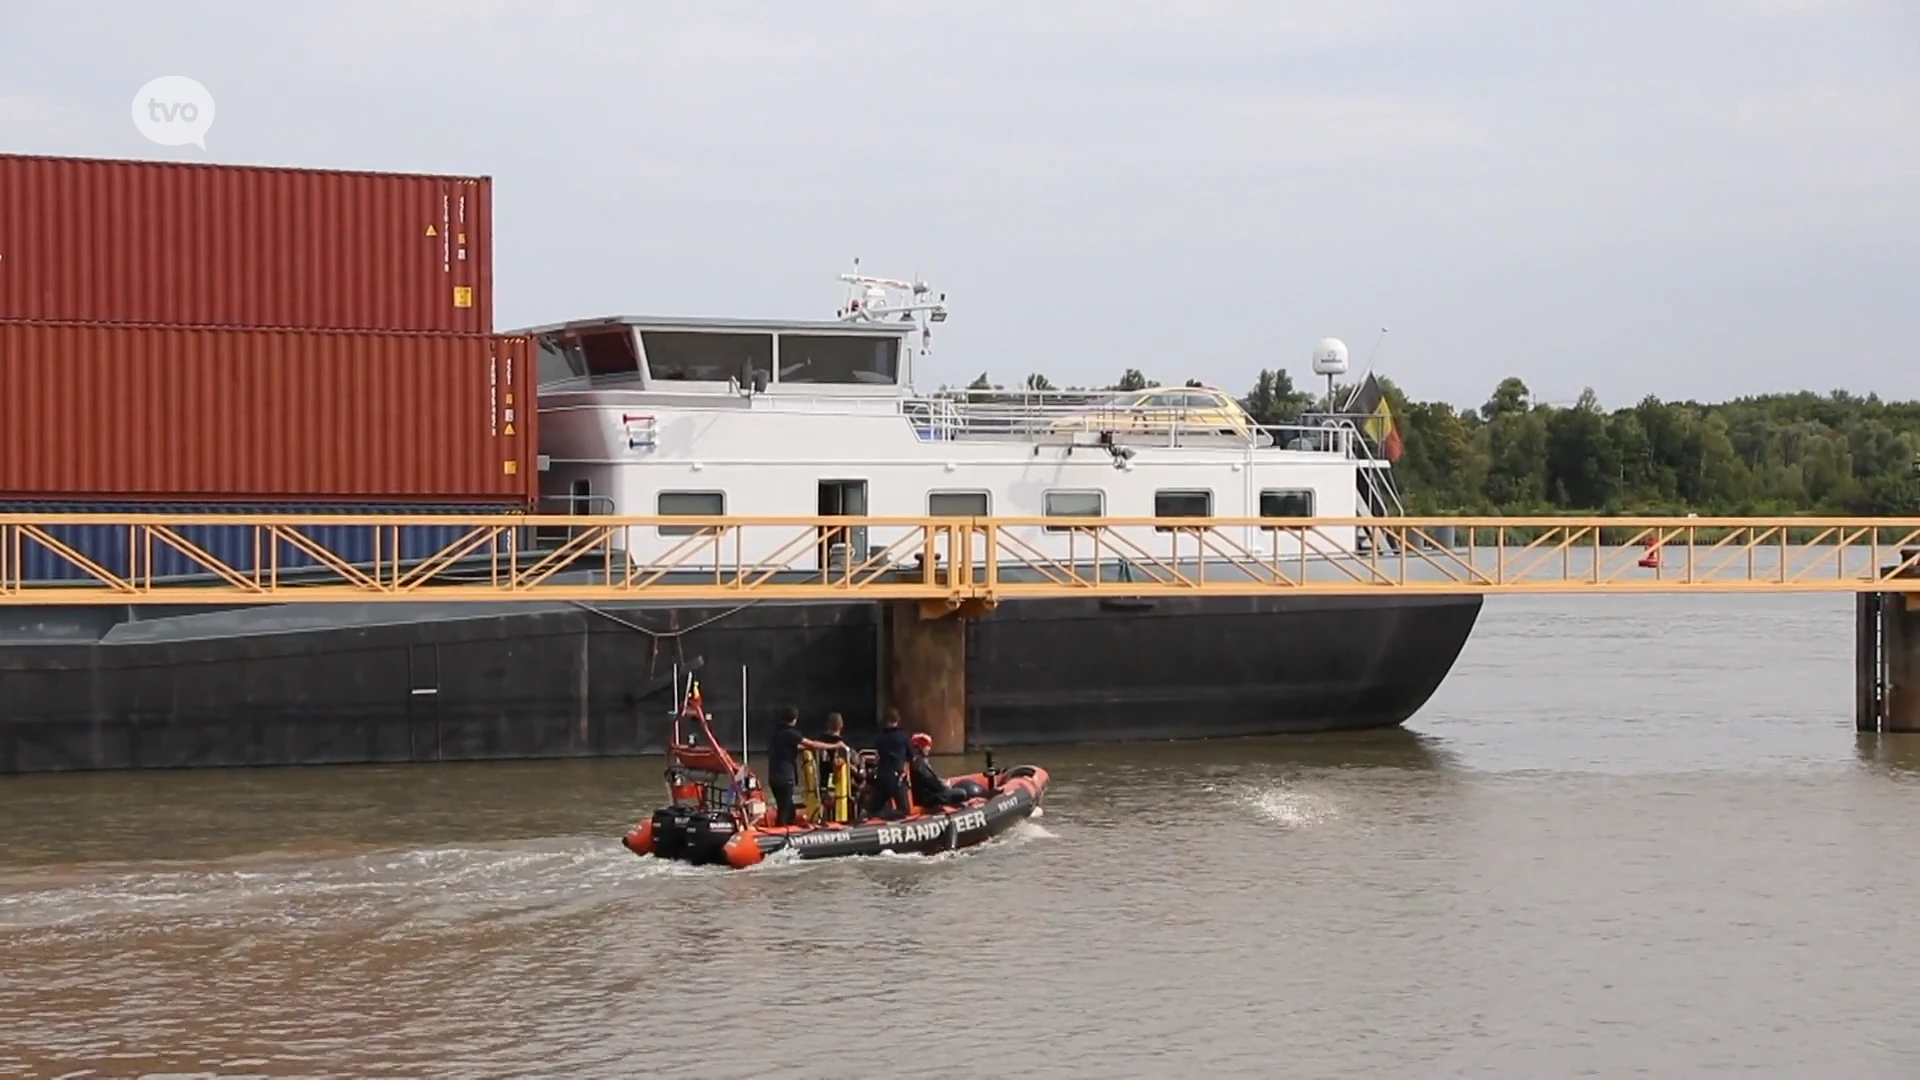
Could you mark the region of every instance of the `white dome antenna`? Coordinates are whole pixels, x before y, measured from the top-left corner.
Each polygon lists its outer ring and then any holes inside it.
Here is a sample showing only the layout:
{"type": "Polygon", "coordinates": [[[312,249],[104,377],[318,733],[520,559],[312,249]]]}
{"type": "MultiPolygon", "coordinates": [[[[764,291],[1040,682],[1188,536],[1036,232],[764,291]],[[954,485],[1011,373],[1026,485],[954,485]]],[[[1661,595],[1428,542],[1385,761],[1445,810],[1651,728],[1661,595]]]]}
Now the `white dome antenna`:
{"type": "Polygon", "coordinates": [[[1321,340],[1315,347],[1312,359],[1312,369],[1316,375],[1335,376],[1347,373],[1349,369],[1349,353],[1346,345],[1338,339],[1329,337],[1321,340]]]}
{"type": "Polygon", "coordinates": [[[1320,340],[1314,348],[1312,359],[1312,369],[1315,374],[1325,376],[1327,381],[1327,408],[1330,413],[1334,407],[1335,384],[1337,377],[1349,371],[1349,353],[1346,345],[1338,338],[1328,337],[1320,340]]]}

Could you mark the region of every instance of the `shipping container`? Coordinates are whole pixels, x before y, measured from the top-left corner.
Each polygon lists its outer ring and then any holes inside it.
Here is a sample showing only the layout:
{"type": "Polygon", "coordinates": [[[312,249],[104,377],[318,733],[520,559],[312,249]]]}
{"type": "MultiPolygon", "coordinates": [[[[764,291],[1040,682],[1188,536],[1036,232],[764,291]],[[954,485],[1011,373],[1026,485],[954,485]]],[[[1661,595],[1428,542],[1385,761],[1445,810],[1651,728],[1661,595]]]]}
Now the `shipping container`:
{"type": "Polygon", "coordinates": [[[491,179],[459,177],[0,154],[0,320],[26,320],[473,333],[492,332],[491,179]]]}
{"type": "Polygon", "coordinates": [[[74,324],[0,323],[0,500],[324,501],[485,504],[524,510],[537,499],[535,385],[525,336],[437,335],[326,331],[202,329],[74,324]]]}
{"type": "MultiPolygon", "coordinates": [[[[120,578],[213,578],[213,570],[170,545],[138,541],[136,531],[124,525],[54,525],[45,528],[50,536],[120,578]]],[[[461,525],[318,525],[298,527],[298,531],[328,552],[354,566],[392,565],[397,555],[401,564],[419,562],[461,539],[469,529],[461,525]]],[[[181,514],[266,513],[417,514],[498,513],[498,507],[293,505],[61,504],[0,502],[0,513],[177,513],[181,514]]],[[[259,530],[246,526],[195,525],[176,527],[175,533],[233,570],[252,571],[257,562],[277,569],[281,580],[308,575],[322,565],[306,551],[283,540],[273,545],[278,551],[263,550],[259,530]]],[[[93,576],[33,538],[22,537],[16,551],[0,551],[0,579],[36,583],[95,580],[93,576]]],[[[470,558],[480,560],[507,550],[509,534],[503,533],[492,545],[480,547],[470,558]]],[[[529,541],[525,530],[514,530],[522,547],[529,541]]],[[[321,571],[331,581],[334,572],[321,571]]]]}

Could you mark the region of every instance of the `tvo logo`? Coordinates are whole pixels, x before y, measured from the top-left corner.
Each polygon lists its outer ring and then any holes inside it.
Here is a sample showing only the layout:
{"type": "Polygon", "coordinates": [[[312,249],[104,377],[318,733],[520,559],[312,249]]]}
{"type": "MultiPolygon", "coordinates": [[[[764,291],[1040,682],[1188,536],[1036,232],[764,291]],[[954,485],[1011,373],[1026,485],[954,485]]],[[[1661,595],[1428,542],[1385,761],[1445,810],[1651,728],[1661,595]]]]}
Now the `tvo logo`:
{"type": "Polygon", "coordinates": [[[136,129],[151,141],[164,146],[195,145],[205,150],[205,136],[215,120],[215,104],[210,94],[202,84],[189,77],[172,75],[155,78],[139,89],[132,102],[131,115],[136,129]]]}

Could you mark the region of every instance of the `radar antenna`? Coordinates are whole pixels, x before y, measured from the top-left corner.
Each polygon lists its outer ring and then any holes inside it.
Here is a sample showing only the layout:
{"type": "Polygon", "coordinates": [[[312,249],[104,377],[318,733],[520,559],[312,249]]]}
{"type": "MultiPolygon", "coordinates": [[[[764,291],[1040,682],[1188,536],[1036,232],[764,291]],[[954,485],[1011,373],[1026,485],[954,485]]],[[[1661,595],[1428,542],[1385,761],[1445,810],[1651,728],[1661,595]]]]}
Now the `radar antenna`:
{"type": "Polygon", "coordinates": [[[921,330],[922,352],[930,351],[930,323],[944,322],[947,316],[945,292],[936,295],[928,284],[917,277],[907,280],[860,274],[860,259],[854,258],[854,272],[840,275],[839,280],[848,284],[849,294],[846,302],[836,314],[839,321],[859,323],[878,323],[890,321],[917,324],[921,330]],[[904,298],[896,300],[897,293],[907,294],[904,298]]]}

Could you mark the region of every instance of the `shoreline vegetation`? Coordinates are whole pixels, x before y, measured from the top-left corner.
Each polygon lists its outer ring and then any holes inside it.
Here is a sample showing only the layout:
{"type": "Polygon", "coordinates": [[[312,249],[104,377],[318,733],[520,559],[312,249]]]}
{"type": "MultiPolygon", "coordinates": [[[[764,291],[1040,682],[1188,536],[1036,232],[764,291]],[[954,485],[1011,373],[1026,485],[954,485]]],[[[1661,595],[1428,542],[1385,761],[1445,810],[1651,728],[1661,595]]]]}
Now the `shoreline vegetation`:
{"type": "MultiPolygon", "coordinates": [[[[1537,402],[1523,380],[1509,376],[1477,407],[1410,399],[1386,377],[1368,376],[1367,384],[1337,388],[1337,401],[1356,393],[1385,400],[1384,419],[1396,438],[1394,470],[1407,516],[1594,517],[1920,517],[1920,402],[1895,402],[1847,391],[1772,393],[1712,403],[1645,396],[1632,406],[1605,409],[1590,388],[1569,406],[1537,402]]],[[[1240,402],[1263,425],[1287,425],[1323,403],[1316,394],[1295,388],[1287,371],[1263,370],[1240,402]]],[[[1156,384],[1131,368],[1109,390],[1133,390],[1156,384]]],[[[1045,376],[1035,374],[1014,391],[1055,389],[1045,376]]],[[[983,373],[968,389],[995,390],[983,373]]]]}

